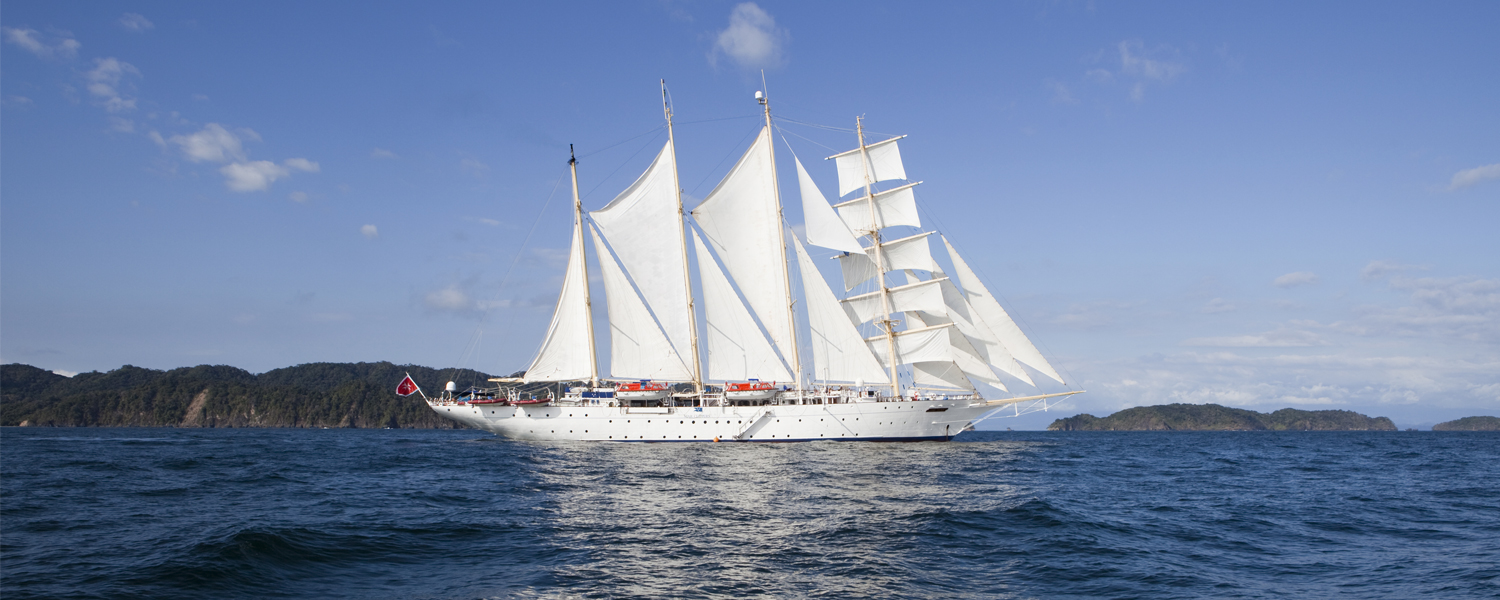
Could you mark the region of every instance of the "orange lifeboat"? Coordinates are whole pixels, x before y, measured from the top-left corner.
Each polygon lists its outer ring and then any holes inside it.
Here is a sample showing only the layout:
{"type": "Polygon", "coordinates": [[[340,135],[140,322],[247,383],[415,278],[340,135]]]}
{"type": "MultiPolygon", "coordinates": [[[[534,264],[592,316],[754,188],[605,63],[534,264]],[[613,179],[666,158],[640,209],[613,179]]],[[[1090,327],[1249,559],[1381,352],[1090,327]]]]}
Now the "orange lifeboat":
{"type": "Polygon", "coordinates": [[[761,382],[757,380],[752,380],[748,382],[729,383],[725,384],[725,397],[730,400],[767,400],[775,397],[779,390],[774,382],[761,382]]]}
{"type": "Polygon", "coordinates": [[[615,388],[615,397],[621,400],[658,400],[667,398],[670,394],[670,385],[665,382],[652,382],[644,379],[643,381],[618,384],[615,388]]]}

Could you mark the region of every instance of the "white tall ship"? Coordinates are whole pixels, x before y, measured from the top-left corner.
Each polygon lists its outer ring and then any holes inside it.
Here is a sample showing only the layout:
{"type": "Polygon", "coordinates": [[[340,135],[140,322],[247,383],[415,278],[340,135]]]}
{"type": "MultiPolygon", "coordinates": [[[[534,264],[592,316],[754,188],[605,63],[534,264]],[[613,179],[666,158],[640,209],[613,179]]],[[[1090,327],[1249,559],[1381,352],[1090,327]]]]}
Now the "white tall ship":
{"type": "Polygon", "coordinates": [[[896,137],[867,144],[861,120],[855,120],[858,147],[834,156],[842,202],[830,205],[794,154],[805,223],[805,243],[792,232],[782,214],[769,102],[757,91],[766,122],[754,142],[714,190],[690,212],[683,207],[669,105],[663,100],[669,138],[649,168],[628,188],[600,210],[585,211],[579,198],[576,160],[570,159],[575,213],[570,258],[554,315],[536,356],[522,377],[493,379],[496,389],[457,395],[454,385],[428,403],[438,415],[512,439],[641,442],[946,441],[999,411],[1018,414],[1077,391],[986,399],[979,386],[1009,394],[1006,383],[1034,386],[1033,373],[1065,386],[1063,379],[1034,346],[945,237],[922,230],[912,183],[907,181],[896,137]],[[590,240],[602,276],[609,323],[609,374],[600,373],[585,238],[590,240]],[[844,298],[840,300],[816,267],[808,245],[839,252],[844,298]],[[556,383],[556,392],[521,394],[519,385],[556,383]],[[954,277],[935,260],[931,248],[940,239],[954,277]],[[695,298],[689,247],[694,254],[700,298],[695,298]],[[918,233],[890,239],[892,230],[918,233]]]}

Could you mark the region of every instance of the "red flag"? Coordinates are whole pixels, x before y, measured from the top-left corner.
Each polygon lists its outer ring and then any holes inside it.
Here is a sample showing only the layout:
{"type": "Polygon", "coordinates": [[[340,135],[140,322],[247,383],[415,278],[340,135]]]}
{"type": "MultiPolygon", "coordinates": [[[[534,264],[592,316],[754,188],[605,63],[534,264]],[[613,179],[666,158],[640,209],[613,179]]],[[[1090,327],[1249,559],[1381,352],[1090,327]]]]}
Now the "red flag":
{"type": "Polygon", "coordinates": [[[416,383],[407,375],[400,383],[396,389],[396,394],[400,396],[408,396],[418,391],[419,389],[416,383]]]}

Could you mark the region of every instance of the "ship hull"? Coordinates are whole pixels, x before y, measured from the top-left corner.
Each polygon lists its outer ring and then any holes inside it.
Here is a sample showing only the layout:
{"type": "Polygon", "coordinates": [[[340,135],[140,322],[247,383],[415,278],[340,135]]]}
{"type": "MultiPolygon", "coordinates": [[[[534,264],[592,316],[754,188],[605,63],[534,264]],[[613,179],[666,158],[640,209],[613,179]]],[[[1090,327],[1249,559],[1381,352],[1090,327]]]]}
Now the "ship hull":
{"type": "Polygon", "coordinates": [[[913,401],[828,404],[703,407],[612,407],[605,405],[474,406],[433,403],[432,408],[438,415],[509,439],[533,441],[681,442],[945,441],[961,433],[966,426],[998,407],[970,401],[913,401]]]}

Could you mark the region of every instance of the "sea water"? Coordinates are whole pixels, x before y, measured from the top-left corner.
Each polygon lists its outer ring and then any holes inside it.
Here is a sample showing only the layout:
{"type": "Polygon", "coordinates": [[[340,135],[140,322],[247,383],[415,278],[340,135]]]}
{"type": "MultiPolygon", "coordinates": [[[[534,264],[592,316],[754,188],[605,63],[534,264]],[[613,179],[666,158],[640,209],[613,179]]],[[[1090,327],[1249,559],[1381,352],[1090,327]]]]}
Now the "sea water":
{"type": "Polygon", "coordinates": [[[948,443],[651,444],[510,442],[476,431],[209,429],[8,429],[0,433],[0,597],[15,598],[740,598],[744,597],[1041,598],[1490,598],[1500,596],[1500,440],[1498,434],[1425,432],[1202,433],[972,432],[948,443]]]}

